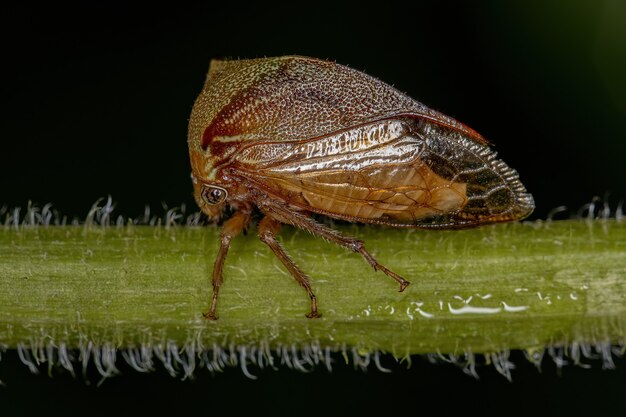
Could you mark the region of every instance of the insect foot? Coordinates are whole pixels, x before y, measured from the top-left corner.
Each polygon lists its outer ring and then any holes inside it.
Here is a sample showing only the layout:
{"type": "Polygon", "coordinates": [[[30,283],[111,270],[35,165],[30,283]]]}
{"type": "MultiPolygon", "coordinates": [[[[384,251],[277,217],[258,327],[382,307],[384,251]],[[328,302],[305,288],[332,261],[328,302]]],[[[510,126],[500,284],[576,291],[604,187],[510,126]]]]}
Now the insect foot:
{"type": "Polygon", "coordinates": [[[214,321],[218,319],[217,315],[213,312],[205,312],[204,314],[203,312],[203,317],[206,319],[214,321]]]}
{"type": "Polygon", "coordinates": [[[312,311],[309,313],[305,314],[306,317],[310,319],[315,318],[321,318],[322,316],[322,314],[316,311],[312,311]]]}

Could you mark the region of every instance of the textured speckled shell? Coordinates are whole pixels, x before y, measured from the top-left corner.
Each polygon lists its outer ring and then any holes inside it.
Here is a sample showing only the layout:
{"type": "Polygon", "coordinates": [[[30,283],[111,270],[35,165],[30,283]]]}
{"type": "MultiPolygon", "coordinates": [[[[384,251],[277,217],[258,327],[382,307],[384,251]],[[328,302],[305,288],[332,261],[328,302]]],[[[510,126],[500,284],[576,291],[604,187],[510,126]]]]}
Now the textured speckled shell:
{"type": "Polygon", "coordinates": [[[282,57],[226,61],[213,60],[203,89],[196,101],[189,125],[189,147],[197,150],[216,136],[239,136],[241,140],[292,140],[323,136],[336,131],[376,120],[402,115],[424,118],[458,129],[479,142],[486,142],[479,134],[461,123],[416,101],[390,86],[364,73],[332,62],[302,56],[286,56],[282,57]]]}

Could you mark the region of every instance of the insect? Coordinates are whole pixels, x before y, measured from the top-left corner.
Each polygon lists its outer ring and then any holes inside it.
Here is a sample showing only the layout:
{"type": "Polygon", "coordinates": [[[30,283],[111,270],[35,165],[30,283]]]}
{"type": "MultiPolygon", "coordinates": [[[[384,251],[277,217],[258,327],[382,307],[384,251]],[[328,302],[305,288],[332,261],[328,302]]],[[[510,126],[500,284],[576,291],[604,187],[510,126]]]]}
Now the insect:
{"type": "Polygon", "coordinates": [[[188,138],[195,198],[200,208],[211,219],[217,222],[228,205],[235,212],[224,224],[220,234],[220,244],[212,275],[213,297],[206,318],[215,320],[219,290],[223,282],[223,266],[232,239],[248,226],[255,208],[264,216],[258,224],[258,235],[309,295],[311,307],[308,318],[319,317],[318,305],[309,278],[290,257],[276,238],[282,224],[289,224],[360,254],[373,268],[391,277],[403,292],[409,282],[377,261],[360,240],[344,235],[312,218],[312,214],[350,221],[391,226],[438,229],[468,227],[525,218],[535,209],[533,199],[518,179],[517,173],[496,157],[485,139],[467,126],[414,100],[392,87],[359,71],[332,62],[301,56],[286,56],[250,60],[212,61],[204,88],[195,103],[190,117],[188,138]]]}

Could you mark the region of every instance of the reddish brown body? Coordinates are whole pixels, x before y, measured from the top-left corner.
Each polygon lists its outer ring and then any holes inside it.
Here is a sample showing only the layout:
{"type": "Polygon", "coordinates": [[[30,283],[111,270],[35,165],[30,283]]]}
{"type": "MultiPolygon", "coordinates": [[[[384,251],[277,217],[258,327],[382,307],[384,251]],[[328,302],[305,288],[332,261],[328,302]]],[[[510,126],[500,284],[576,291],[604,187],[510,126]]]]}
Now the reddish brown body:
{"type": "Polygon", "coordinates": [[[290,224],[360,253],[372,266],[395,279],[403,290],[409,282],[380,264],[366,251],[361,241],[344,236],[312,219],[309,214],[315,213],[346,220],[402,227],[457,228],[520,219],[531,213],[534,207],[532,198],[519,181],[516,172],[498,159],[478,133],[449,117],[430,109],[386,84],[365,74],[331,62],[305,57],[293,56],[250,60],[212,62],[204,89],[194,105],[189,127],[189,145],[196,201],[209,218],[218,219],[227,203],[237,212],[225,224],[213,275],[214,297],[207,317],[214,319],[223,266],[231,239],[249,224],[252,211],[257,208],[266,216],[259,224],[259,235],[309,294],[312,304],[309,317],[319,316],[316,300],[307,277],[288,256],[275,238],[281,223],[290,224]]]}

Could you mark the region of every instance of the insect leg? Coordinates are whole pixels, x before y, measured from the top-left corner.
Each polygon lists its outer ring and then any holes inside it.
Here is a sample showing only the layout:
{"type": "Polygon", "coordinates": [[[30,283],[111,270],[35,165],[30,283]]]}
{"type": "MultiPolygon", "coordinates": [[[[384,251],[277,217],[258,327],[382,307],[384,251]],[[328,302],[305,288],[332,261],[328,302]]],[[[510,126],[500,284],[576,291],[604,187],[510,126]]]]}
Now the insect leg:
{"type": "Polygon", "coordinates": [[[269,247],[296,280],[307,292],[311,300],[311,312],[305,315],[309,318],[316,318],[322,316],[318,313],[317,306],[317,301],[311,287],[309,278],[300,269],[290,257],[275,238],[281,226],[279,222],[267,216],[259,222],[258,229],[258,233],[261,241],[269,247]]]}
{"type": "Polygon", "coordinates": [[[365,249],[363,241],[352,237],[346,236],[335,230],[321,224],[309,217],[295,211],[290,210],[286,207],[277,204],[267,205],[267,202],[265,208],[261,203],[259,207],[265,214],[276,218],[283,223],[287,223],[307,231],[314,235],[361,254],[364,259],[377,271],[379,270],[392,278],[400,284],[400,293],[411,283],[409,281],[382,265],[365,249]]]}
{"type": "Polygon", "coordinates": [[[231,240],[240,233],[248,225],[250,218],[250,212],[238,211],[232,217],[225,222],[220,235],[220,247],[215,262],[212,277],[213,292],[212,301],[209,311],[203,314],[205,318],[212,320],[217,320],[216,311],[219,289],[223,281],[223,270],[224,262],[230,247],[231,240]]]}

